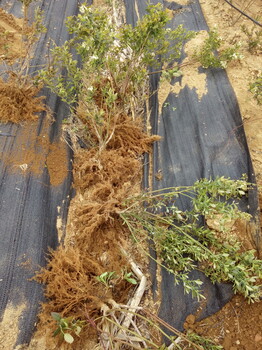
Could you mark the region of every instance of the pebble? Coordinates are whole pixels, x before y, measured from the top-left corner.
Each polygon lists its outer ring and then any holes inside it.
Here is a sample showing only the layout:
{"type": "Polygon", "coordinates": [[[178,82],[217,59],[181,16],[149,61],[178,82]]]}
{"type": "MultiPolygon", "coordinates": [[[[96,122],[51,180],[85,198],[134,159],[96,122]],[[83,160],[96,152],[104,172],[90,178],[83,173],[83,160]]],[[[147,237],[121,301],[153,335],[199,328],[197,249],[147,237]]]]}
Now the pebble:
{"type": "Polygon", "coordinates": [[[261,334],[257,333],[255,336],[255,342],[260,342],[262,339],[262,338],[261,334]]]}

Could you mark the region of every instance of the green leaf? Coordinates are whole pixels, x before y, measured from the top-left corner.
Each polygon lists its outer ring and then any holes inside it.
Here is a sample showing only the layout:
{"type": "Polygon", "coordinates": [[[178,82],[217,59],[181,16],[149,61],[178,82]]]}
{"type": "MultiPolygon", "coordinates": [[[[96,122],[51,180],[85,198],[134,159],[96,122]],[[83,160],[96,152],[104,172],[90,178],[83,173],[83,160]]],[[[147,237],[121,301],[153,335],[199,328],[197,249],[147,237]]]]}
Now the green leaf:
{"type": "Polygon", "coordinates": [[[82,328],[79,326],[77,326],[75,330],[75,334],[78,335],[80,334],[82,328]]]}
{"type": "Polygon", "coordinates": [[[55,312],[51,312],[51,315],[53,319],[59,322],[61,319],[61,318],[60,314],[55,312]]]}
{"type": "Polygon", "coordinates": [[[126,278],[127,281],[132,284],[136,285],[137,283],[137,281],[133,278],[126,278]]]}
{"type": "Polygon", "coordinates": [[[53,337],[57,336],[60,332],[61,334],[61,330],[59,326],[53,333],[53,337]]]}
{"type": "Polygon", "coordinates": [[[75,341],[74,340],[73,336],[68,333],[64,333],[64,339],[67,343],[71,344],[75,341]]]}

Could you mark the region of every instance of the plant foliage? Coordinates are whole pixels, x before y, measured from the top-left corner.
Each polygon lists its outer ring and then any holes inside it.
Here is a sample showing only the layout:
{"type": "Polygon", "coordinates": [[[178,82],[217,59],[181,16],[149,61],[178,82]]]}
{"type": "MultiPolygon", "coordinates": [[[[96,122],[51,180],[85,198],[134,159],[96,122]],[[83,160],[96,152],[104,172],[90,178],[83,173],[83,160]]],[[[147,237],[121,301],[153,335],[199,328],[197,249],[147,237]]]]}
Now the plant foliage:
{"type": "Polygon", "coordinates": [[[135,240],[139,242],[144,239],[149,232],[161,261],[161,263],[170,273],[174,274],[175,282],[178,283],[182,282],[186,293],[192,292],[192,296],[201,297],[200,285],[203,283],[199,280],[191,281],[188,276],[192,270],[197,269],[201,271],[214,282],[231,282],[235,293],[239,292],[251,301],[259,300],[261,286],[256,283],[261,277],[262,261],[257,259],[253,250],[243,251],[241,243],[236,236],[228,228],[228,223],[240,218],[248,220],[250,215],[238,210],[237,204],[233,199],[245,196],[249,185],[243,180],[232,180],[222,177],[214,180],[204,179],[196,182],[193,186],[172,188],[166,190],[150,192],[126,201],[126,208],[120,214],[132,233],[135,240]],[[182,211],[176,204],[183,197],[191,200],[191,210],[182,211]],[[212,229],[206,223],[208,218],[218,221],[218,230],[212,229]]]}
{"type": "Polygon", "coordinates": [[[261,72],[251,84],[250,82],[249,90],[253,95],[259,105],[261,105],[262,103],[262,74],[261,72]]]}
{"type": "Polygon", "coordinates": [[[140,115],[148,87],[148,65],[158,68],[162,65],[180,57],[183,43],[194,36],[194,33],[186,31],[183,27],[179,26],[173,30],[166,27],[169,18],[167,13],[160,4],[154,5],[149,5],[146,15],[138,22],[136,28],[126,24],[119,27],[110,19],[107,13],[83,4],[78,15],[68,19],[67,26],[72,38],[61,47],[55,46],[52,51],[51,61],[47,70],[43,70],[39,77],[46,84],[66,102],[70,105],[74,112],[78,107],[78,114],[81,114],[82,122],[87,125],[89,135],[93,135],[96,144],[102,149],[106,146],[112,137],[117,119],[123,113],[130,114],[130,109],[134,116],[140,115]]]}
{"type": "Polygon", "coordinates": [[[208,38],[204,42],[202,46],[195,52],[194,56],[201,64],[205,68],[213,67],[214,68],[226,68],[228,63],[234,60],[240,59],[244,57],[238,52],[238,51],[241,46],[240,42],[228,48],[221,50],[221,46],[224,40],[219,36],[217,31],[214,29],[208,32],[208,38]]]}
{"type": "Polygon", "coordinates": [[[84,321],[78,320],[74,320],[74,318],[72,317],[62,318],[60,314],[55,312],[51,313],[52,318],[56,321],[57,325],[57,329],[52,333],[54,337],[58,335],[62,336],[65,342],[71,344],[75,341],[73,335],[79,336],[80,333],[83,327],[85,326],[86,322],[84,321]]]}

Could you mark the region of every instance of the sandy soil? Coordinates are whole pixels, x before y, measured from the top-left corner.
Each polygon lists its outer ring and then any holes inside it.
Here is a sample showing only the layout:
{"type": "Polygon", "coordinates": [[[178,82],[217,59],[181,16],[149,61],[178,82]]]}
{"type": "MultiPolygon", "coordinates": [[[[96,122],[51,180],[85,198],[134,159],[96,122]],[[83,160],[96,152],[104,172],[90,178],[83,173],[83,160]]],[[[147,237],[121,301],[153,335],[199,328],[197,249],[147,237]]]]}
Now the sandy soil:
{"type": "Polygon", "coordinates": [[[23,52],[24,48],[22,42],[23,20],[16,18],[12,15],[8,14],[2,9],[0,7],[0,61],[3,59],[10,61],[12,61],[16,58],[21,57],[21,51],[23,52]]]}

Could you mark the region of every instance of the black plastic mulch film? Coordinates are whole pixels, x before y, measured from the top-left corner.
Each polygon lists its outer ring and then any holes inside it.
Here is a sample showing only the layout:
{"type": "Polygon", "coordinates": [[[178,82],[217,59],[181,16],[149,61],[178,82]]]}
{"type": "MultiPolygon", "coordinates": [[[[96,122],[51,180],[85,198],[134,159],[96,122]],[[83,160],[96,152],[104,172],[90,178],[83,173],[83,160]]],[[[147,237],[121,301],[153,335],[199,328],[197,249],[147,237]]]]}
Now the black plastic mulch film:
{"type": "MultiPolygon", "coordinates": [[[[165,101],[170,104],[158,115],[158,102],[156,94],[150,101],[152,130],[164,138],[154,146],[153,159],[153,172],[162,171],[163,177],[160,181],[153,180],[153,188],[158,189],[171,186],[188,185],[203,177],[213,177],[222,175],[237,179],[244,173],[248,174],[249,180],[254,182],[253,171],[237,102],[224,70],[211,70],[207,71],[208,93],[199,101],[195,90],[187,87],[181,90],[178,96],[170,93],[165,101]]],[[[47,170],[40,177],[36,177],[31,173],[27,175],[11,174],[0,158],[0,282],[0,317],[2,318],[7,305],[27,304],[20,321],[17,344],[28,343],[33,332],[40,301],[43,300],[42,287],[36,283],[28,280],[34,274],[21,265],[26,259],[34,266],[44,266],[48,247],[55,248],[58,242],[56,229],[57,207],[61,206],[61,216],[66,218],[68,204],[71,192],[70,151],[68,151],[68,177],[61,186],[51,187],[47,170]]],[[[64,23],[66,18],[77,13],[79,1],[75,0],[37,0],[34,6],[39,6],[44,12],[47,32],[39,42],[31,66],[41,65],[47,51],[47,42],[51,38],[58,44],[62,44],[68,37],[64,23]]],[[[151,264],[153,283],[154,288],[161,288],[162,299],[159,316],[178,329],[183,329],[183,323],[188,314],[195,312],[199,306],[199,302],[184,294],[182,286],[174,286],[173,277],[162,271],[162,286],[157,286],[155,274],[155,266],[151,264]]],[[[163,1],[170,10],[187,9],[172,20],[171,27],[182,24],[189,30],[206,30],[207,26],[197,0],[186,6],[179,5],[175,2],[163,1]]],[[[206,302],[202,310],[201,317],[212,314],[222,307],[233,295],[229,285],[213,285],[201,275],[204,282],[204,291],[206,302]]],[[[55,114],[55,121],[50,128],[49,133],[50,141],[54,142],[57,138],[63,117],[68,113],[65,105],[55,96],[44,89],[47,104],[55,114]]],[[[17,137],[21,132],[22,126],[8,124],[1,126],[1,131],[15,135],[15,137],[0,137],[1,156],[21,147],[17,142],[17,137]]],[[[145,13],[147,0],[125,0],[127,22],[133,24],[145,13]]],[[[0,7],[17,16],[21,16],[21,3],[17,1],[0,0],[0,7]]],[[[255,190],[250,194],[248,201],[242,202],[242,207],[256,217],[258,208],[255,190]]],[[[154,91],[159,83],[159,75],[154,75],[151,80],[151,87],[154,91]]],[[[31,131],[37,135],[41,134],[44,116],[42,116],[36,129],[31,131]]],[[[184,210],[189,203],[184,202],[180,204],[184,210]]],[[[200,273],[193,272],[193,278],[200,273]]],[[[145,187],[148,180],[145,174],[145,187]]],[[[150,1],[155,4],[160,1],[150,1]]]]}
{"type": "MultiPolygon", "coordinates": [[[[29,342],[36,322],[39,309],[39,303],[43,298],[42,286],[35,282],[29,280],[33,275],[35,270],[45,265],[48,248],[55,248],[58,243],[56,224],[59,206],[62,219],[66,218],[71,190],[72,177],[70,159],[72,155],[68,148],[68,178],[59,186],[51,186],[47,169],[45,167],[41,176],[37,176],[32,173],[27,175],[10,173],[7,165],[1,159],[0,166],[0,289],[0,322],[4,314],[6,307],[10,305],[17,306],[25,304],[26,308],[20,320],[17,344],[21,344],[29,342]],[[28,261],[30,269],[22,264],[28,261]]],[[[45,23],[47,30],[37,45],[32,62],[32,70],[45,62],[47,51],[47,44],[51,37],[58,44],[62,44],[68,37],[65,21],[68,16],[78,13],[79,0],[38,0],[30,5],[29,19],[33,17],[34,7],[39,7],[44,11],[45,23]]],[[[54,113],[55,121],[48,130],[50,142],[58,141],[62,120],[68,113],[66,106],[53,94],[45,88],[42,93],[46,98],[46,103],[54,113]]],[[[21,139],[20,135],[24,133],[24,126],[9,124],[0,126],[1,132],[15,135],[15,137],[6,137],[0,136],[1,158],[9,154],[17,148],[18,152],[21,147],[17,140],[21,139]]],[[[18,17],[22,17],[21,2],[16,0],[12,1],[0,0],[0,7],[18,17]]],[[[46,115],[42,115],[36,128],[32,127],[29,132],[38,135],[42,135],[45,125],[44,120],[46,115]]]]}
{"type": "MultiPolygon", "coordinates": [[[[191,185],[200,178],[214,178],[218,176],[223,176],[235,179],[241,178],[242,174],[247,174],[250,181],[255,183],[255,179],[238,104],[236,98],[225,71],[221,69],[205,69],[207,84],[207,93],[199,100],[195,87],[191,89],[186,85],[177,95],[171,92],[167,97],[160,112],[157,94],[153,95],[150,102],[152,133],[160,135],[163,139],[154,145],[153,154],[153,190],[183,185],[191,185]],[[162,180],[157,179],[154,175],[160,171],[162,175],[162,180]]],[[[200,306],[200,303],[189,295],[185,295],[182,285],[175,286],[173,282],[173,276],[164,270],[161,271],[162,279],[161,286],[157,283],[155,263],[151,263],[151,270],[154,290],[160,289],[161,303],[159,316],[176,328],[183,331],[183,323],[188,315],[197,311],[200,306]]],[[[181,5],[173,1],[153,1],[152,4],[162,3],[167,9],[177,12],[169,25],[173,28],[182,23],[186,29],[196,31],[209,30],[200,7],[199,1],[189,1],[187,5],[181,5]]],[[[206,303],[201,303],[201,311],[197,314],[201,319],[218,311],[232,296],[231,286],[227,284],[212,284],[201,272],[195,271],[189,277],[203,279],[203,293],[206,298],[206,303]]],[[[133,25],[145,13],[147,1],[133,0],[125,0],[127,22],[133,25]]],[[[258,202],[256,190],[249,193],[248,199],[241,200],[240,207],[251,214],[258,224],[258,202]]],[[[151,91],[157,91],[160,75],[153,74],[151,78],[151,91]]],[[[149,181],[148,177],[149,171],[148,165],[144,167],[144,185],[147,189],[149,181]]],[[[180,208],[184,210],[189,207],[189,202],[184,197],[179,204],[180,208]]],[[[257,229],[257,243],[259,243],[259,229],[257,229]]],[[[181,82],[181,78],[176,78],[174,82],[181,82]]],[[[204,70],[199,68],[199,74],[204,70]]]]}

